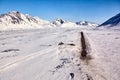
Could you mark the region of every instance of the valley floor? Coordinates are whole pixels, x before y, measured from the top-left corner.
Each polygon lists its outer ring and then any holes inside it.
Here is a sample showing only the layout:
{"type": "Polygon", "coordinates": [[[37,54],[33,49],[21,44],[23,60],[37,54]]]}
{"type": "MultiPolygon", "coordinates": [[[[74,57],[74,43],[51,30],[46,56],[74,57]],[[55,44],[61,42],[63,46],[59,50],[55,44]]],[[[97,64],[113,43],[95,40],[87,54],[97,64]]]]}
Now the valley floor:
{"type": "Polygon", "coordinates": [[[0,31],[0,80],[118,80],[120,77],[120,61],[119,63],[120,57],[120,48],[119,50],[120,44],[120,31],[108,30],[93,30],[89,29],[89,30],[78,28],[57,28],[51,29],[53,28],[49,29],[20,30],[0,31]],[[82,31],[84,32],[87,45],[88,52],[92,59],[88,60],[84,60],[80,59],[81,44],[80,39],[81,37],[80,32],[82,31]],[[59,43],[63,42],[63,44],[59,43]]]}

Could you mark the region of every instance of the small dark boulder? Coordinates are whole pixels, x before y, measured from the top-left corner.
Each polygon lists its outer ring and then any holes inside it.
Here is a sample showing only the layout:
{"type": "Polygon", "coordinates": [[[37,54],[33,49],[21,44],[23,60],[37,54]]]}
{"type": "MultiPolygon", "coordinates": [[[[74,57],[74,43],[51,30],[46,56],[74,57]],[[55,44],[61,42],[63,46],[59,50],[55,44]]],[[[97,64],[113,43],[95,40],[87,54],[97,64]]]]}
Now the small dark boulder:
{"type": "Polygon", "coordinates": [[[63,45],[65,43],[61,42],[57,45],[63,45]]]}
{"type": "Polygon", "coordinates": [[[70,73],[71,78],[73,79],[74,77],[74,73],[70,73]]]}

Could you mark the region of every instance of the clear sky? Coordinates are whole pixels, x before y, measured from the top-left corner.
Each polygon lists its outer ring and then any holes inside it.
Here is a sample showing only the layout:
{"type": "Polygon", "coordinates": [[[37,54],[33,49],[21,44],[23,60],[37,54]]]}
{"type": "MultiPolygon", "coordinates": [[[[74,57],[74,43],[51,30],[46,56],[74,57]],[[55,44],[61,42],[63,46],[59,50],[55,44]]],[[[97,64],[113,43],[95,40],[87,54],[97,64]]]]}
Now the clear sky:
{"type": "Polygon", "coordinates": [[[7,13],[11,11],[17,11],[21,12],[25,14],[30,14],[32,16],[38,16],[43,19],[52,21],[53,20],[57,18],[61,18],[65,20],[73,21],[74,22],[84,20],[99,23],[101,23],[105,21],[111,17],[119,13],[120,13],[120,0],[0,0],[0,14],[7,13]]]}

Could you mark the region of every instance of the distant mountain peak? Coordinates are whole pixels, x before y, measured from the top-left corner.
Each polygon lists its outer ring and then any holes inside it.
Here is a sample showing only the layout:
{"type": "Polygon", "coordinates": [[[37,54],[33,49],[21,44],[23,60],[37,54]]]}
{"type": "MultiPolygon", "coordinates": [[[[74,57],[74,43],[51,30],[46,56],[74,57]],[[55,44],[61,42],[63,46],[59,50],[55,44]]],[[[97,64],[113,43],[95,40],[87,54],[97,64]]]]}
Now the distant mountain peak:
{"type": "Polygon", "coordinates": [[[86,21],[80,21],[75,23],[78,25],[81,25],[94,27],[98,26],[98,24],[92,22],[86,21]]]}
{"type": "Polygon", "coordinates": [[[11,14],[15,14],[13,13],[17,14],[15,13],[19,14],[21,12],[16,11],[12,11],[8,13],[11,14]]]}
{"type": "Polygon", "coordinates": [[[56,21],[63,23],[66,21],[60,18],[57,18],[56,21]]]}
{"type": "Polygon", "coordinates": [[[62,18],[59,18],[55,19],[55,21],[51,22],[51,25],[56,26],[63,25],[61,24],[65,23],[65,20],[61,19],[62,18]]]}

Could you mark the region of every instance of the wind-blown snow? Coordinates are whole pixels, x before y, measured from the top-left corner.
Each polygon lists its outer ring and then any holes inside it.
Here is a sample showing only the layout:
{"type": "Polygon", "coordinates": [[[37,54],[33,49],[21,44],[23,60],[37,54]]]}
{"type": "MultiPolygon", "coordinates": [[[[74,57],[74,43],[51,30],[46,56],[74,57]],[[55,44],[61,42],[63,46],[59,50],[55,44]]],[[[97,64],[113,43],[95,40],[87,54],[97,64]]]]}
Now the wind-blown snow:
{"type": "Polygon", "coordinates": [[[108,30],[92,30],[78,27],[74,28],[61,28],[57,27],[57,28],[40,29],[22,30],[16,30],[0,31],[0,79],[3,80],[118,80],[120,77],[120,61],[119,63],[120,57],[120,53],[119,55],[120,49],[119,50],[120,40],[120,31],[108,30]],[[80,51],[81,49],[80,44],[81,46],[80,40],[80,36],[79,32],[80,32],[83,31],[88,42],[90,46],[88,47],[91,49],[90,54],[93,58],[86,63],[86,61],[80,59],[80,51]],[[59,45],[60,41],[61,42],[65,43],[63,45],[59,45]],[[74,73],[74,77],[70,75],[74,73]],[[75,45],[70,45],[70,44],[74,44],[75,45]]]}

